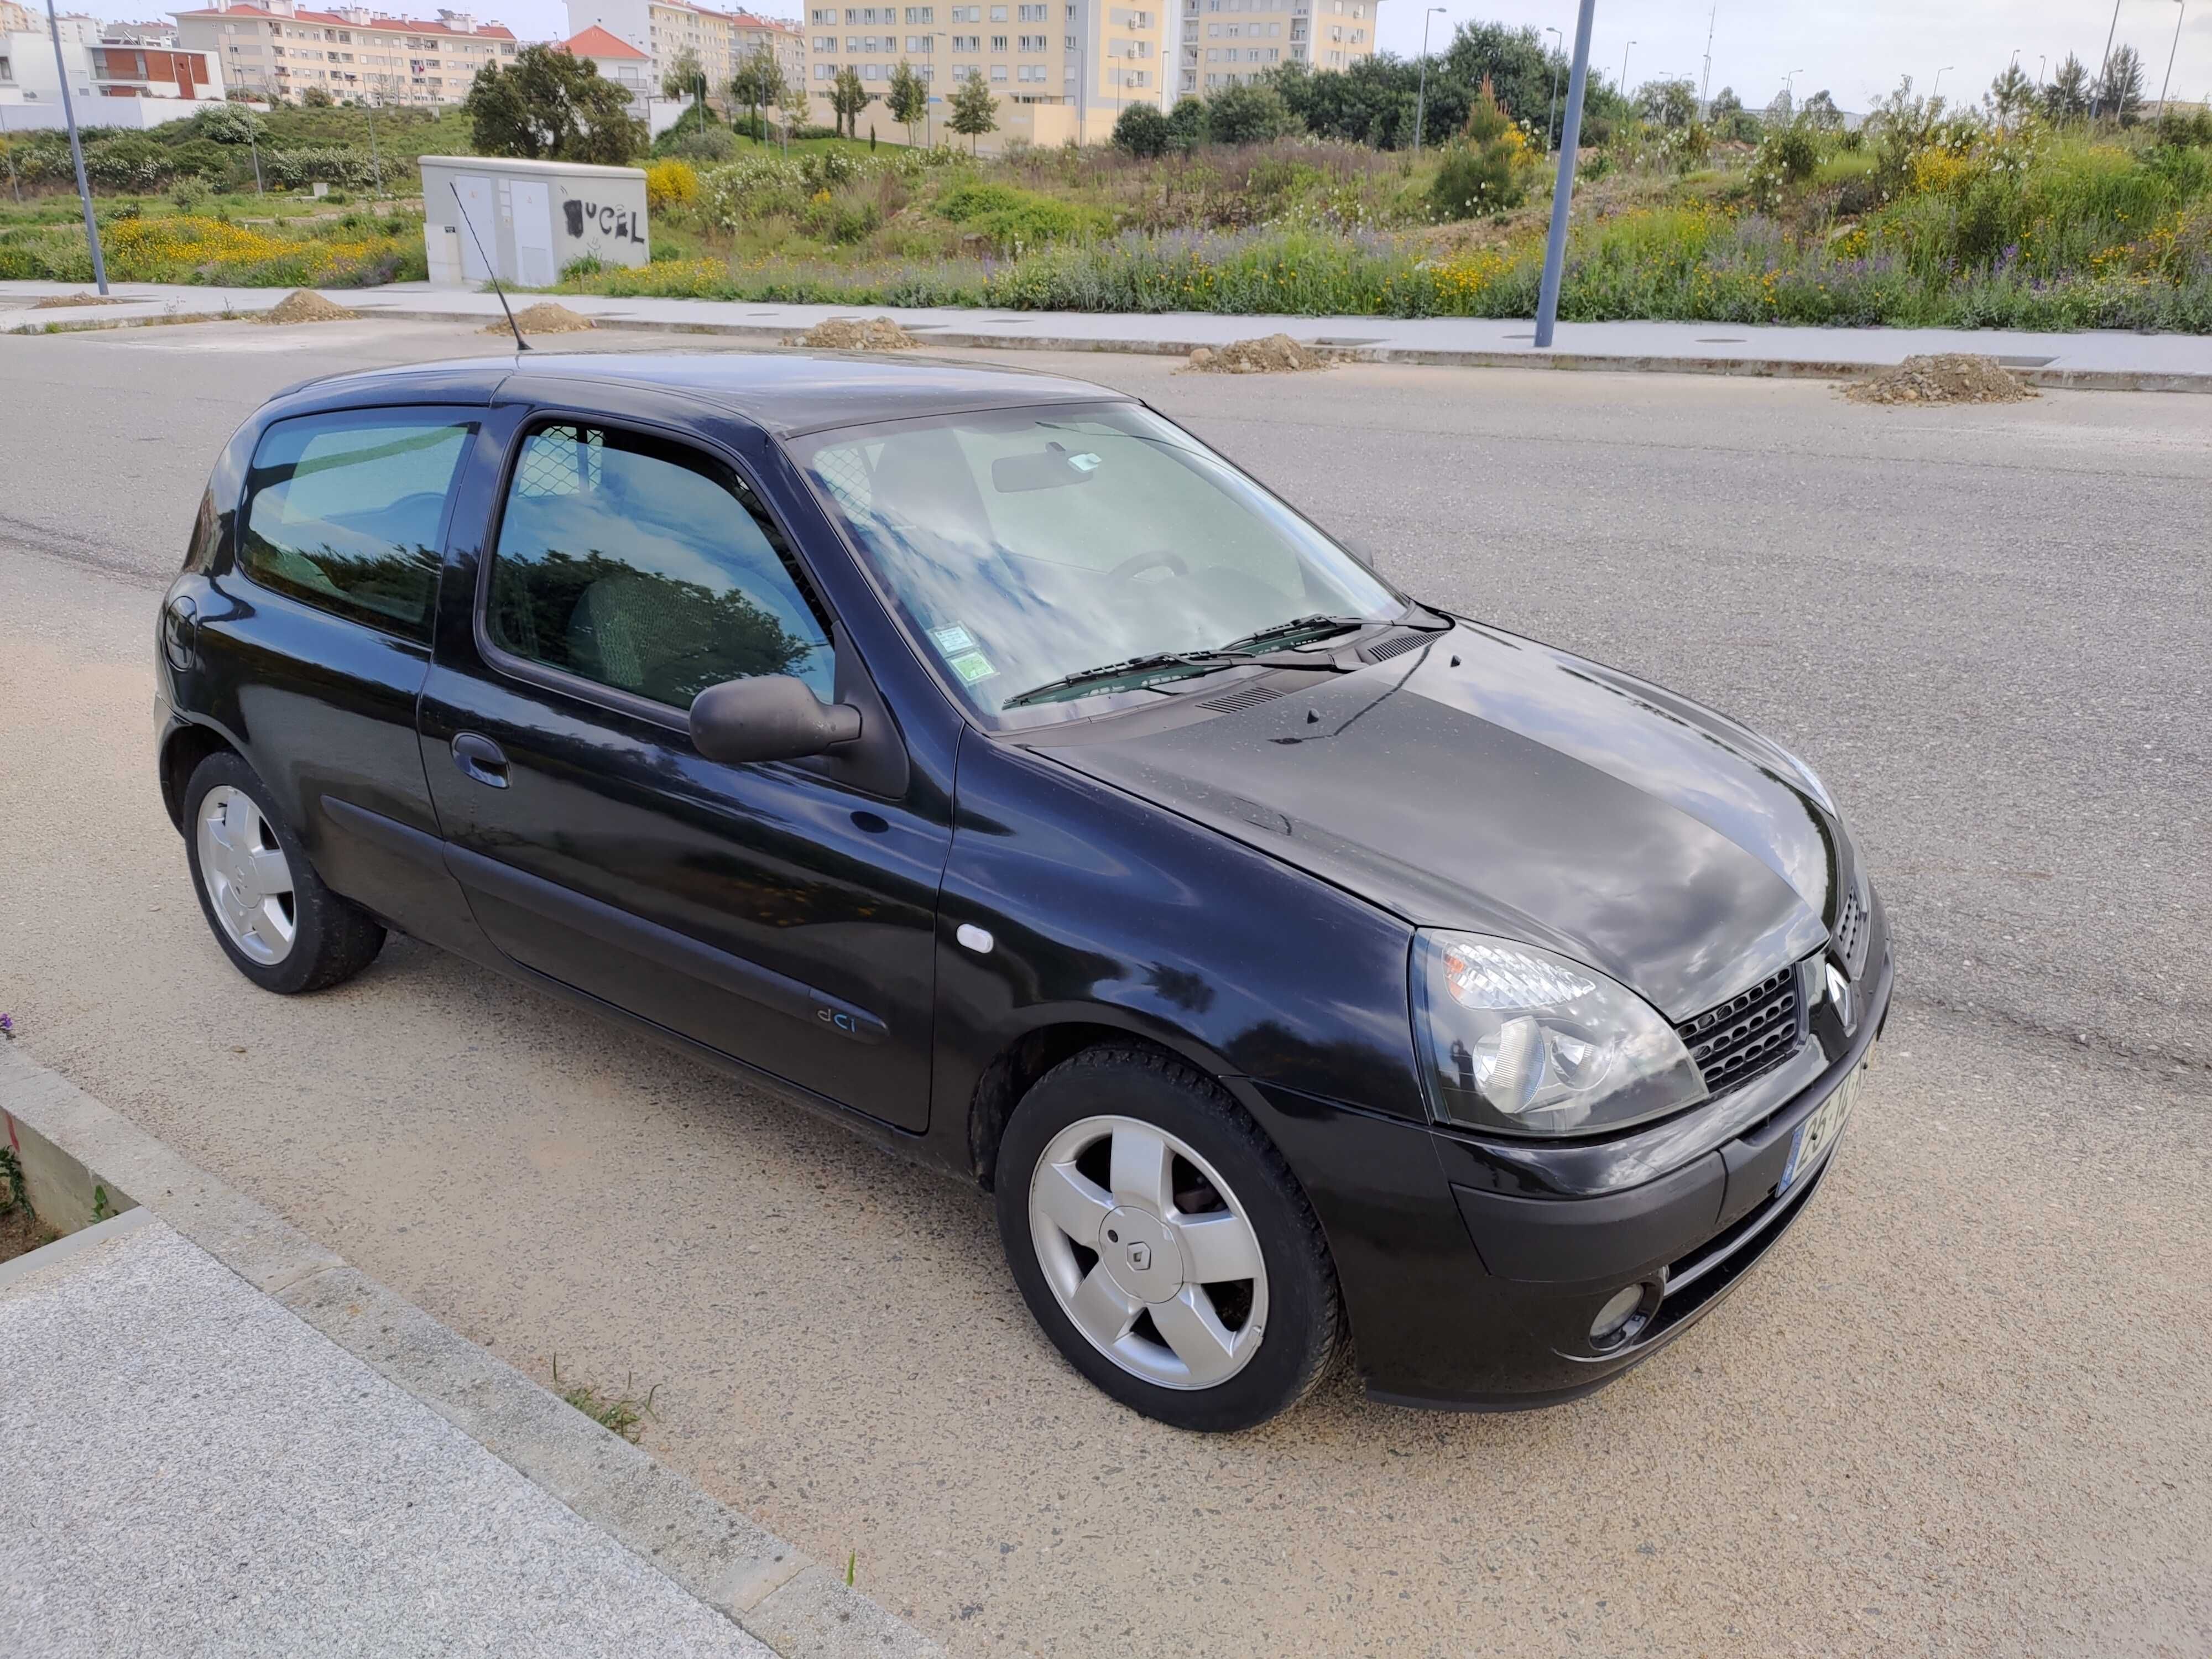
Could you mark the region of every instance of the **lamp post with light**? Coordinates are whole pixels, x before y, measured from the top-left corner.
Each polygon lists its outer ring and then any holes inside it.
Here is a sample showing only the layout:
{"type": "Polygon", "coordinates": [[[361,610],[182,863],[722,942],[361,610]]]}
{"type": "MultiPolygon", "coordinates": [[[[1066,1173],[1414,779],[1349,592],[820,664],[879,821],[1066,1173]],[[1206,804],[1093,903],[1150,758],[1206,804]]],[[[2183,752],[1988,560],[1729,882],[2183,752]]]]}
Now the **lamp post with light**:
{"type": "Polygon", "coordinates": [[[102,251],[91,199],[78,130],[68,83],[69,73],[63,52],[54,0],[47,0],[50,24],[70,149],[98,292],[105,296],[108,292],[102,251]]]}
{"type": "Polygon", "coordinates": [[[1431,17],[1447,9],[1443,6],[1431,6],[1425,10],[1420,71],[1417,95],[1417,116],[1413,153],[1418,157],[1421,148],[1425,120],[1425,81],[1428,61],[1428,39],[1431,17]]]}
{"type": "Polygon", "coordinates": [[[2158,124],[2162,125],[2175,58],[2185,13],[2186,0],[2177,0],[2179,9],[2172,46],[2170,49],[2169,64],[2162,86],[2159,103],[2158,124]]]}
{"type": "Polygon", "coordinates": [[[1558,43],[1554,64],[1550,108],[1547,116],[1547,155],[1553,153],[1555,138],[1559,74],[1565,60],[1564,37],[1557,27],[1547,27],[1544,32],[1553,36],[1558,43]]]}

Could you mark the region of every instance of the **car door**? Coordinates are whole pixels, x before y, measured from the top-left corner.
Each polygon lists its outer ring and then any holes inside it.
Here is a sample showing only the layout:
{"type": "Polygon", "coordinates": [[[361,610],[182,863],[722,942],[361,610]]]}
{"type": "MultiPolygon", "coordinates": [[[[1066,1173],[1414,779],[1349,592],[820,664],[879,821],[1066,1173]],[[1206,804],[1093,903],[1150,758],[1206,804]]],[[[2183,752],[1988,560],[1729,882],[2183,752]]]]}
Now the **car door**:
{"type": "Polygon", "coordinates": [[[927,1126],[936,897],[950,836],[949,811],[910,790],[895,726],[778,522],[733,456],[642,423],[546,410],[521,422],[508,449],[464,621],[441,629],[420,714],[423,753],[453,870],[489,939],[515,963],[833,1101],[912,1130],[927,1126]],[[800,677],[824,700],[859,701],[886,748],[870,766],[830,759],[730,766],[704,760],[688,738],[688,705],[709,684],[775,672],[800,677]]]}
{"type": "Polygon", "coordinates": [[[317,412],[271,422],[258,436],[246,473],[230,549],[196,602],[195,704],[235,741],[296,831],[325,883],[416,938],[479,956],[485,948],[463,896],[444,867],[416,729],[416,702],[428,672],[443,539],[462,460],[486,412],[483,408],[415,406],[317,412]]]}

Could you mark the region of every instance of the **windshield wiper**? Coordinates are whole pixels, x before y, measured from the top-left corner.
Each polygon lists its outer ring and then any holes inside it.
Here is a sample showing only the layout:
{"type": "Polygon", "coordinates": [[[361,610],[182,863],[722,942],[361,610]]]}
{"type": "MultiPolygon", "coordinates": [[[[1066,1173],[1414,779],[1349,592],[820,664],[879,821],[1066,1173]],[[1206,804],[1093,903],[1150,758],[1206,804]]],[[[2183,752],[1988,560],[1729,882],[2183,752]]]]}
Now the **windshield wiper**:
{"type": "Polygon", "coordinates": [[[1225,653],[1252,652],[1275,647],[1302,637],[1328,637],[1375,624],[1371,618],[1316,613],[1276,624],[1225,643],[1215,649],[1225,653]]]}
{"type": "Polygon", "coordinates": [[[1001,702],[1001,709],[1067,698],[1087,688],[1132,676],[1144,676],[1144,685],[1203,673],[1250,662],[1253,653],[1249,652],[1206,651],[1150,653],[1083,671],[1030,689],[1001,702]]]}

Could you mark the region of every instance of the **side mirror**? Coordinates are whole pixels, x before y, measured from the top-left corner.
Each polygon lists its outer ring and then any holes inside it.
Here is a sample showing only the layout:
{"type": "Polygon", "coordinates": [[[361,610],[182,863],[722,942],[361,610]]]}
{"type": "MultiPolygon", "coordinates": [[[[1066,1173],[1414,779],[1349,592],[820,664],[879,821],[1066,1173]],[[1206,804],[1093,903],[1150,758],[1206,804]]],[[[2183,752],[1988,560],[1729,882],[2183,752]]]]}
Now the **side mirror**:
{"type": "Polygon", "coordinates": [[[848,703],[823,704],[803,681],[787,674],[730,680],[705,689],[696,696],[689,714],[690,732],[696,748],[705,757],[725,764],[804,758],[859,738],[862,726],[861,710],[848,703]]]}

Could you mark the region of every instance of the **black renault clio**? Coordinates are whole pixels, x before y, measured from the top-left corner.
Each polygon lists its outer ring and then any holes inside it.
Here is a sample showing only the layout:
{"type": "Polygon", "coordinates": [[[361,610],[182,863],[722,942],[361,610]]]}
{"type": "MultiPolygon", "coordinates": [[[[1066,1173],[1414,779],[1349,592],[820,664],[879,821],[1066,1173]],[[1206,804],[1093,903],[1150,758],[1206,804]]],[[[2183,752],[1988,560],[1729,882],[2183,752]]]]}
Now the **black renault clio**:
{"type": "Polygon", "coordinates": [[[158,775],[214,937],[241,973],[270,991],[310,992],[362,971],[394,928],[617,1018],[992,1191],[1009,1265],[1036,1317],[1073,1366],[1138,1411],[1199,1430],[1255,1425],[1300,1399],[1348,1345],[1376,1397],[1449,1407],[1535,1406],[1588,1392],[1680,1334],[1769,1249],[1819,1190],[1887,1010],[1892,970],[1883,912],[1835,805],[1809,768],[1741,726],[1652,685],[1402,594],[1274,496],[1141,403],[1083,383],[1012,372],[782,356],[526,356],[343,376],[276,398],[237,433],[216,468],[159,623],[158,775]]]}

